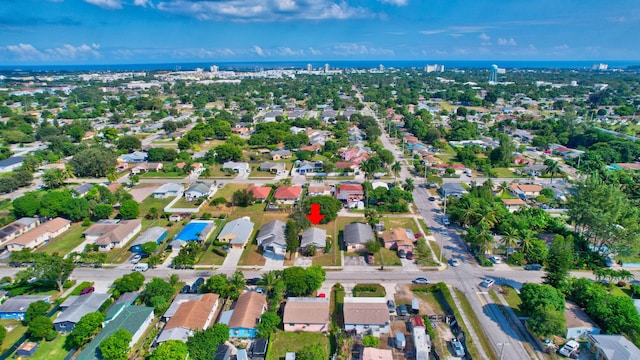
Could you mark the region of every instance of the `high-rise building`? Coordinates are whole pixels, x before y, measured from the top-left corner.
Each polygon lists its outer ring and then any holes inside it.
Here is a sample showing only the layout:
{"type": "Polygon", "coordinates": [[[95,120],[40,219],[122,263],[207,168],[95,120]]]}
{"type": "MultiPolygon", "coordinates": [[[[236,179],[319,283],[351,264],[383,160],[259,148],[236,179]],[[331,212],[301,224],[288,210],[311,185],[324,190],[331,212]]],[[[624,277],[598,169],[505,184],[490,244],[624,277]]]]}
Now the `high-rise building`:
{"type": "Polygon", "coordinates": [[[324,70],[325,72],[329,72],[330,68],[329,64],[328,63],[324,65],[324,70]]]}
{"type": "Polygon", "coordinates": [[[217,73],[219,71],[219,67],[217,65],[213,65],[211,66],[210,67],[210,72],[217,73]]]}
{"type": "Polygon", "coordinates": [[[424,69],[427,73],[434,72],[444,72],[444,65],[440,64],[436,64],[430,65],[432,64],[428,64],[426,65],[425,65],[424,69]]]}
{"type": "Polygon", "coordinates": [[[608,68],[608,64],[600,63],[596,64],[593,64],[591,68],[593,70],[602,71],[606,71],[608,68]]]}
{"type": "Polygon", "coordinates": [[[385,68],[383,64],[380,64],[379,66],[379,70],[382,71],[384,71],[385,68]]]}
{"type": "Polygon", "coordinates": [[[313,69],[312,64],[307,64],[307,67],[306,68],[308,72],[311,72],[313,69]]]}

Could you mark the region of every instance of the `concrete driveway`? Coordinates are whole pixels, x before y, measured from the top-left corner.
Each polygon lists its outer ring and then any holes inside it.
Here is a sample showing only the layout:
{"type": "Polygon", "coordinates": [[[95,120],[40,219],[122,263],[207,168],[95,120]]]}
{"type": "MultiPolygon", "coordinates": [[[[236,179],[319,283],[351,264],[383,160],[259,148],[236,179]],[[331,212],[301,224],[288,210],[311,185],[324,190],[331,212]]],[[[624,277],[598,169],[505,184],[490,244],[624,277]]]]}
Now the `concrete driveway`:
{"type": "Polygon", "coordinates": [[[235,248],[231,248],[228,253],[223,264],[221,265],[220,270],[231,270],[236,269],[236,268],[241,256],[244,249],[240,248],[241,249],[235,248]]]}

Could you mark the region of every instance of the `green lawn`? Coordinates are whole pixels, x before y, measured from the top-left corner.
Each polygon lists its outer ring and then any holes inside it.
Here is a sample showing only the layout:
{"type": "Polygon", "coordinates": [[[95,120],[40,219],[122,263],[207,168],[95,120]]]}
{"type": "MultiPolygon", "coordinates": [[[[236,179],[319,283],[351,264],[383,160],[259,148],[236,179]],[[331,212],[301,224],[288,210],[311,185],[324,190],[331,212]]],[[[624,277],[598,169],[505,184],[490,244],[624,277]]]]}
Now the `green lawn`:
{"type": "MultiPolygon", "coordinates": [[[[221,265],[224,263],[225,257],[221,256],[214,252],[213,251],[214,246],[211,246],[207,251],[202,254],[197,264],[198,265],[221,265]]],[[[220,247],[215,247],[220,249],[222,248],[220,247]]]]}
{"type": "Polygon", "coordinates": [[[28,359],[35,360],[42,360],[59,359],[63,359],[67,355],[68,351],[63,348],[67,335],[58,335],[54,340],[49,342],[45,341],[38,342],[38,350],[28,359]]]}
{"type": "Polygon", "coordinates": [[[318,227],[327,230],[327,241],[331,240],[331,250],[327,253],[318,253],[314,256],[312,261],[314,265],[327,266],[340,266],[341,264],[340,248],[338,242],[337,231],[337,225],[338,221],[333,221],[326,224],[318,225],[318,227]]]}
{"type": "Polygon", "coordinates": [[[82,233],[86,230],[86,227],[81,226],[82,222],[78,222],[71,225],[70,229],[62,235],[36,250],[38,252],[42,251],[50,254],[57,253],[61,255],[65,255],[69,253],[76,247],[81,244],[84,240],[82,233]]]}
{"type": "Polygon", "coordinates": [[[287,352],[295,352],[300,350],[307,345],[316,344],[320,344],[325,350],[326,354],[329,354],[329,340],[328,336],[320,333],[300,332],[290,332],[278,331],[272,336],[266,359],[267,360],[280,360],[284,359],[287,352]]]}
{"type": "Polygon", "coordinates": [[[397,254],[394,250],[387,249],[383,247],[379,252],[375,254],[375,265],[378,266],[384,265],[385,266],[401,266],[402,264],[400,259],[397,254]]]}
{"type": "Polygon", "coordinates": [[[173,197],[162,199],[157,199],[152,196],[149,196],[140,203],[139,204],[140,215],[145,216],[149,211],[149,209],[154,208],[158,209],[159,212],[162,213],[164,208],[175,198],[173,197]]]}
{"type": "Polygon", "coordinates": [[[507,168],[493,168],[492,171],[495,172],[496,176],[500,178],[517,178],[522,177],[509,169],[507,168]]]}
{"type": "Polygon", "coordinates": [[[249,179],[271,179],[275,178],[276,174],[268,171],[252,170],[249,176],[249,179]]]}
{"type": "Polygon", "coordinates": [[[386,293],[385,289],[382,285],[373,283],[371,284],[356,284],[353,289],[354,297],[385,297],[386,293]]]}
{"type": "Polygon", "coordinates": [[[192,209],[198,208],[198,205],[196,205],[197,201],[185,201],[187,200],[183,197],[182,197],[171,207],[174,208],[194,208],[192,209]]]}
{"type": "Polygon", "coordinates": [[[19,320],[6,320],[2,319],[4,320],[0,320],[0,325],[4,326],[7,330],[7,334],[4,340],[1,345],[3,350],[10,348],[19,338],[26,333],[27,327],[22,325],[19,320]],[[12,329],[9,331],[10,327],[12,329]]]}
{"type": "Polygon", "coordinates": [[[214,198],[222,197],[226,199],[231,202],[231,198],[234,192],[238,190],[247,188],[249,186],[245,184],[225,184],[222,188],[217,190],[213,197],[214,198]]]}
{"type": "Polygon", "coordinates": [[[155,171],[150,171],[142,173],[141,172],[138,176],[142,179],[147,178],[175,178],[179,179],[184,178],[188,175],[179,172],[175,172],[155,171]]]}
{"type": "Polygon", "coordinates": [[[238,263],[239,266],[264,266],[265,262],[265,259],[260,252],[258,246],[255,244],[248,244],[244,250],[238,263]]]}
{"type": "Polygon", "coordinates": [[[387,231],[397,228],[408,228],[412,230],[414,234],[418,232],[418,228],[413,218],[403,218],[383,217],[382,220],[384,224],[387,231]]]}
{"type": "Polygon", "coordinates": [[[418,218],[418,221],[423,230],[425,235],[428,235],[430,233],[429,228],[425,222],[422,218],[418,218]]]}

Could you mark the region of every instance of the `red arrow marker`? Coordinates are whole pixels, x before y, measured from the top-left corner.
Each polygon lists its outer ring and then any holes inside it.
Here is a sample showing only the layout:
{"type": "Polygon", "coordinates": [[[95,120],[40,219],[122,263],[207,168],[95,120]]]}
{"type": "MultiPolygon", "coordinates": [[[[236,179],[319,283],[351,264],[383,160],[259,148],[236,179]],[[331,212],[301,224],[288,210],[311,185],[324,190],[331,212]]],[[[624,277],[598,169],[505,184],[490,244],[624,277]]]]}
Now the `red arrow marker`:
{"type": "Polygon", "coordinates": [[[315,225],[316,225],[326,216],[321,214],[320,213],[320,204],[311,204],[311,213],[305,216],[315,225]]]}

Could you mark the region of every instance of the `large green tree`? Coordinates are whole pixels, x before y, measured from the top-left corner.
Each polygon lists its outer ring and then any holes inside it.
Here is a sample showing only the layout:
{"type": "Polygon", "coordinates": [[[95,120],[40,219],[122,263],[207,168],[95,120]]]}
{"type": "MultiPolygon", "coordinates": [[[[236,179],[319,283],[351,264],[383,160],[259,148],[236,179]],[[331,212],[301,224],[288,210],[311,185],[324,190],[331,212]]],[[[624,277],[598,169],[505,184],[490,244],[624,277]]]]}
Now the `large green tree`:
{"type": "Polygon", "coordinates": [[[520,297],[522,301],[520,308],[523,312],[531,314],[540,306],[544,307],[550,304],[555,310],[564,312],[565,302],[564,294],[557,289],[549,285],[543,285],[532,283],[524,283],[520,291],[520,297]]]}
{"type": "Polygon", "coordinates": [[[168,305],[168,303],[175,291],[171,284],[160,278],[153,278],[150,282],[145,285],[144,289],[140,295],[140,299],[148,306],[154,307],[155,311],[159,313],[164,311],[168,305]]]}
{"type": "Polygon", "coordinates": [[[564,289],[566,286],[566,282],[568,279],[570,270],[573,264],[573,244],[572,237],[567,237],[566,239],[559,235],[556,235],[553,240],[550,246],[546,266],[546,273],[544,277],[544,283],[548,284],[556,288],[564,289]]]}
{"type": "Polygon", "coordinates": [[[104,314],[100,312],[93,312],[84,315],[76,324],[72,332],[67,337],[65,341],[65,348],[69,350],[74,349],[79,349],[87,343],[99,332],[102,327],[102,324],[105,318],[104,314]]]}
{"type": "Polygon", "coordinates": [[[188,358],[189,353],[189,349],[186,343],[178,340],[169,340],[164,342],[163,342],[155,349],[151,355],[150,360],[184,360],[188,358]]]}
{"type": "Polygon", "coordinates": [[[42,300],[38,300],[38,301],[31,303],[27,309],[24,318],[23,323],[28,326],[32,320],[37,317],[41,316],[45,316],[49,310],[52,305],[42,300]]]}
{"type": "Polygon", "coordinates": [[[52,320],[48,317],[40,315],[36,317],[31,320],[28,326],[28,332],[32,338],[39,339],[55,337],[55,332],[52,320]]]}
{"type": "Polygon", "coordinates": [[[120,207],[119,212],[120,216],[125,219],[133,219],[137,218],[140,214],[139,207],[138,203],[134,200],[127,200],[123,201],[120,207]]]}
{"type": "Polygon", "coordinates": [[[58,286],[58,290],[61,292],[64,290],[63,285],[68,278],[75,267],[75,266],[71,259],[67,258],[63,258],[57,255],[44,253],[37,253],[32,255],[32,259],[33,265],[26,269],[20,271],[16,276],[22,279],[29,279],[34,277],[41,281],[54,283],[58,286]]]}
{"type": "Polygon", "coordinates": [[[117,155],[112,150],[102,147],[93,147],[88,149],[79,151],[74,156],[70,163],[75,172],[75,176],[86,177],[106,177],[110,170],[115,167],[117,163],[116,161],[117,155]]]}
{"type": "Polygon", "coordinates": [[[128,152],[132,152],[132,151],[141,149],[142,144],[141,143],[140,139],[134,136],[124,135],[119,138],[116,142],[117,147],[119,150],[123,150],[128,152]]]}
{"type": "Polygon", "coordinates": [[[194,360],[213,360],[215,356],[215,350],[219,344],[220,345],[229,339],[229,329],[227,325],[220,323],[218,323],[205,330],[195,332],[193,336],[188,339],[187,343],[190,358],[194,360]]]}
{"type": "Polygon", "coordinates": [[[320,213],[325,216],[319,223],[324,224],[333,221],[337,218],[338,213],[342,208],[342,202],[334,197],[326,195],[319,195],[315,196],[307,197],[304,201],[303,205],[305,214],[309,214],[311,210],[311,204],[320,204],[320,213]]]}
{"type": "Polygon", "coordinates": [[[127,360],[130,349],[129,345],[132,340],[132,336],[130,332],[121,328],[113,334],[105,339],[100,343],[99,348],[102,357],[106,360],[127,360]]]}
{"type": "Polygon", "coordinates": [[[27,193],[13,200],[12,204],[13,208],[13,212],[16,218],[27,217],[31,217],[35,216],[38,212],[40,208],[40,202],[38,198],[35,194],[31,193],[27,193]]]}

